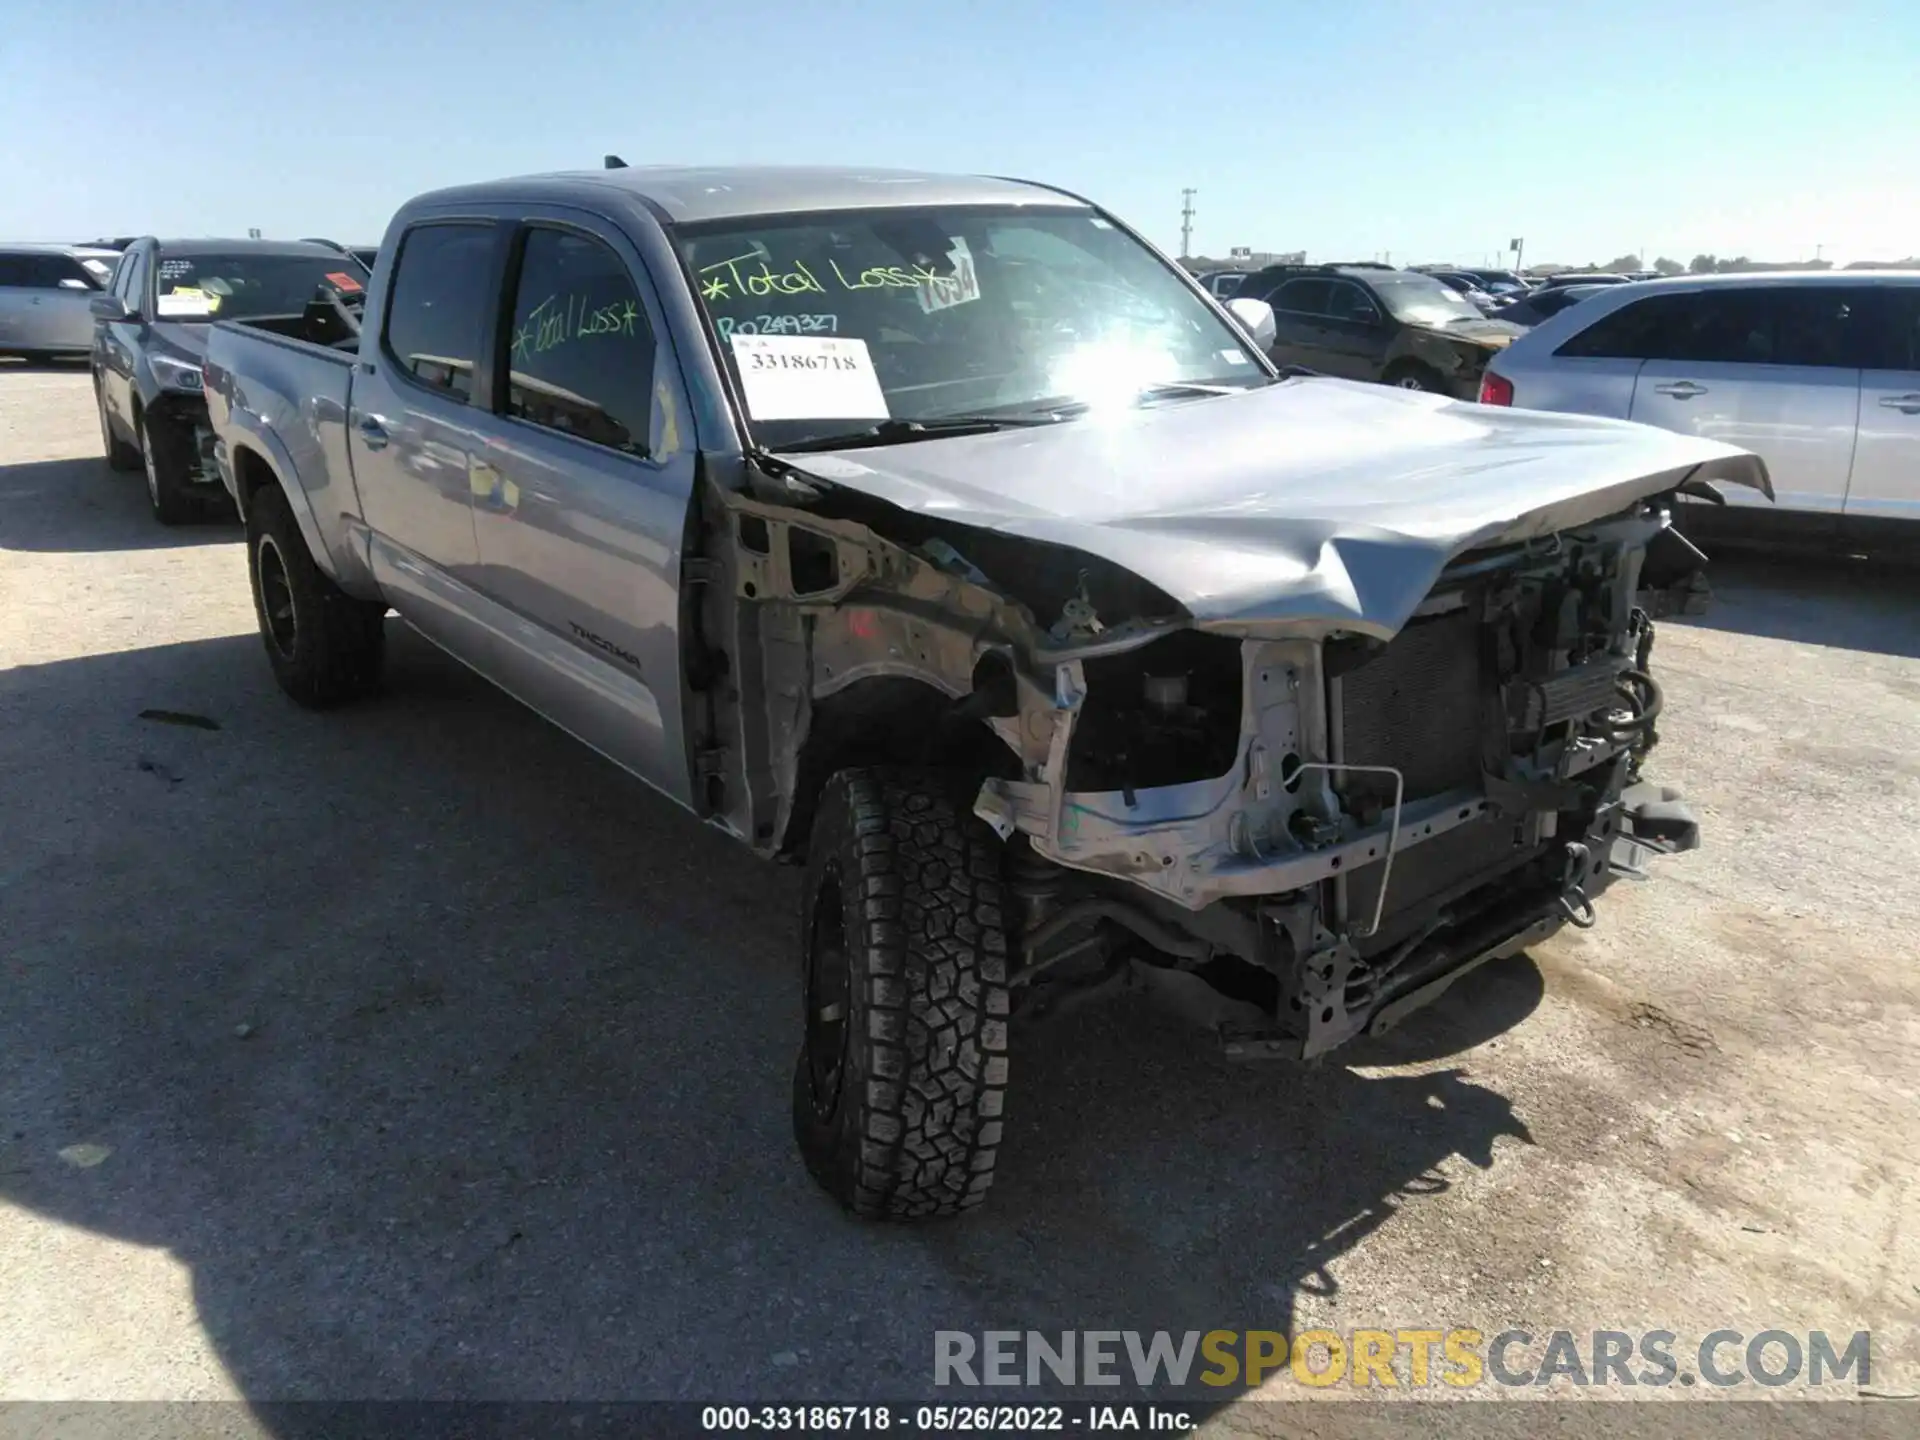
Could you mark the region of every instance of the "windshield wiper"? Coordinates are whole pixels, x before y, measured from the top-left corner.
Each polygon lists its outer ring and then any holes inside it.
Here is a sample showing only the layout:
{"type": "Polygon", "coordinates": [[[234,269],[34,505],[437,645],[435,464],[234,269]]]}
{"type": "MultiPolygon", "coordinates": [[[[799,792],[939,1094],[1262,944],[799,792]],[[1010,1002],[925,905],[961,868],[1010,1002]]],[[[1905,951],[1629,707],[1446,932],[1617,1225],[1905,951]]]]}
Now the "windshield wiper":
{"type": "Polygon", "coordinates": [[[789,453],[803,453],[907,443],[927,439],[990,433],[1003,429],[1053,424],[1059,417],[1055,412],[1040,415],[970,415],[948,416],[920,420],[888,419],[860,431],[815,438],[770,448],[789,453]]]}

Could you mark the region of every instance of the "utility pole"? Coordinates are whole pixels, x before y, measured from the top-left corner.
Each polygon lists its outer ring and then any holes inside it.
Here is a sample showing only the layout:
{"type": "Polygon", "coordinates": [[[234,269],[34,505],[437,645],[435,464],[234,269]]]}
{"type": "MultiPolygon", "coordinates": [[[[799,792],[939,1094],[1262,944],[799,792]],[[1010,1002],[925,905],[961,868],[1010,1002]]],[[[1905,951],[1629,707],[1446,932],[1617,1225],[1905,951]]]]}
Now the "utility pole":
{"type": "Polygon", "coordinates": [[[1185,187],[1181,192],[1183,196],[1180,258],[1184,260],[1190,257],[1190,237],[1194,213],[1193,200],[1197,190],[1185,187]]]}

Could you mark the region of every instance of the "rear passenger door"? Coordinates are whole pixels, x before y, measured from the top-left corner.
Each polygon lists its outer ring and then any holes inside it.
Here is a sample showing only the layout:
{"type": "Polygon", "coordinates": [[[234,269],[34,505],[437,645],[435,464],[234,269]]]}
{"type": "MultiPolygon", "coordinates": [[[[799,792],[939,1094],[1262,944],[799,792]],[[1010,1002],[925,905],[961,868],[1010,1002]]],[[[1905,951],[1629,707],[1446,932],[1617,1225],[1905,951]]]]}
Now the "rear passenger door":
{"type": "Polygon", "coordinates": [[[101,293],[94,279],[76,258],[58,253],[46,253],[33,260],[35,331],[39,337],[35,346],[68,356],[89,349],[93,326],[90,302],[101,293]]]}
{"type": "Polygon", "coordinates": [[[524,210],[506,273],[502,328],[490,359],[496,379],[483,459],[473,490],[483,593],[498,606],[500,683],[558,724],[684,805],[694,799],[684,740],[679,616],[681,554],[696,461],[683,388],[651,277],[633,243],[609,222],[565,208],[524,210]]]}
{"type": "Polygon", "coordinates": [[[1301,365],[1331,374],[1327,344],[1327,303],[1330,282],[1323,278],[1296,278],[1284,282],[1271,296],[1269,302],[1275,313],[1275,341],[1268,354],[1278,365],[1301,365]]]}
{"type": "Polygon", "coordinates": [[[0,252],[0,352],[31,348],[28,338],[33,298],[31,286],[33,261],[32,256],[22,253],[0,252]]]}
{"type": "Polygon", "coordinates": [[[1324,367],[1330,374],[1358,380],[1380,379],[1391,333],[1381,308],[1363,287],[1349,280],[1338,279],[1330,281],[1321,343],[1326,360],[1324,367]]]}
{"type": "MultiPolygon", "coordinates": [[[[1766,460],[1780,508],[1838,514],[1844,506],[1858,420],[1861,376],[1858,361],[1864,324],[1854,288],[1811,286],[1717,286],[1636,302],[1649,307],[1639,334],[1645,359],[1636,378],[1629,419],[1750,449],[1766,460]]],[[[1728,486],[1727,500],[1736,505],[1769,503],[1759,492],[1728,486]]]]}
{"type": "Polygon", "coordinates": [[[484,673],[491,673],[491,631],[478,612],[475,584],[478,561],[470,499],[471,472],[479,452],[486,381],[480,359],[497,325],[495,303],[506,230],[491,218],[424,218],[405,229],[379,299],[380,329],[378,353],[363,352],[354,369],[346,423],[347,447],[361,515],[373,535],[369,560],[382,586],[402,614],[427,636],[484,673]]]}
{"type": "Polygon", "coordinates": [[[1880,285],[1863,288],[1861,307],[1871,318],[1876,339],[1862,373],[1858,437],[1845,509],[1847,515],[1920,522],[1920,285],[1880,285]]]}

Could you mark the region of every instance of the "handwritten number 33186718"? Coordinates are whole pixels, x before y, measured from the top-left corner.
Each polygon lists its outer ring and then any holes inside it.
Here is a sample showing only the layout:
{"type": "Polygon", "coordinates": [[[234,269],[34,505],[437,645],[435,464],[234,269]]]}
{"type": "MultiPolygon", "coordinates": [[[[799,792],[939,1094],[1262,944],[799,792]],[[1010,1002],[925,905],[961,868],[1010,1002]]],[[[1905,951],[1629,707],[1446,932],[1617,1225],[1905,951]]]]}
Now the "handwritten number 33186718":
{"type": "Polygon", "coordinates": [[[760,371],[802,370],[811,371],[854,371],[860,367],[852,357],[841,355],[812,355],[772,354],[762,351],[752,351],[746,357],[749,369],[760,371]]]}

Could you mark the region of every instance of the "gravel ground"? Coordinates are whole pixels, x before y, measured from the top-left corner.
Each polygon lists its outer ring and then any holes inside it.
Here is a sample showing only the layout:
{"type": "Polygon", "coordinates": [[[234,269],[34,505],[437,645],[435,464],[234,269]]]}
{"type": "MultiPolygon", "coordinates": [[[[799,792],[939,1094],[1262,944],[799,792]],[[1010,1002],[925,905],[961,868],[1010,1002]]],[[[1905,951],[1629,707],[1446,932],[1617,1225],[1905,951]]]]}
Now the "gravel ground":
{"type": "MultiPolygon", "coordinates": [[[[860,1227],[816,1193],[792,1153],[786,1110],[798,1004],[789,956],[794,874],[753,861],[397,626],[386,698],[334,716],[304,714],[274,689],[256,635],[233,527],[157,528],[138,481],[105,468],[85,374],[0,365],[0,1399],[736,1398],[850,1400],[927,1395],[935,1330],[1414,1328],[1873,1331],[1874,1390],[1920,1391],[1920,883],[1920,592],[1906,576],[1718,568],[1711,615],[1662,625],[1655,661],[1669,692],[1657,773],[1698,803],[1706,846],[1604,900],[1600,924],[1478,973],[1405,1029],[1336,1065],[1238,1068],[1143,1002],[1122,997],[1014,1033],[1015,1096],[993,1202],[966,1222],[921,1229],[860,1227]],[[210,717],[217,730],[142,720],[148,708],[210,717]]],[[[1283,1375],[1211,1416],[1221,1432],[1374,1435],[1381,1410],[1250,1404],[1304,1393],[1283,1375]]],[[[1804,1433],[1805,1405],[1728,1411],[1727,1433],[1804,1433]]],[[[1485,1407],[1427,1407],[1422,1426],[1491,1434],[1485,1407]]],[[[1847,1407],[1860,1426],[1920,1411],[1847,1407]]]]}

